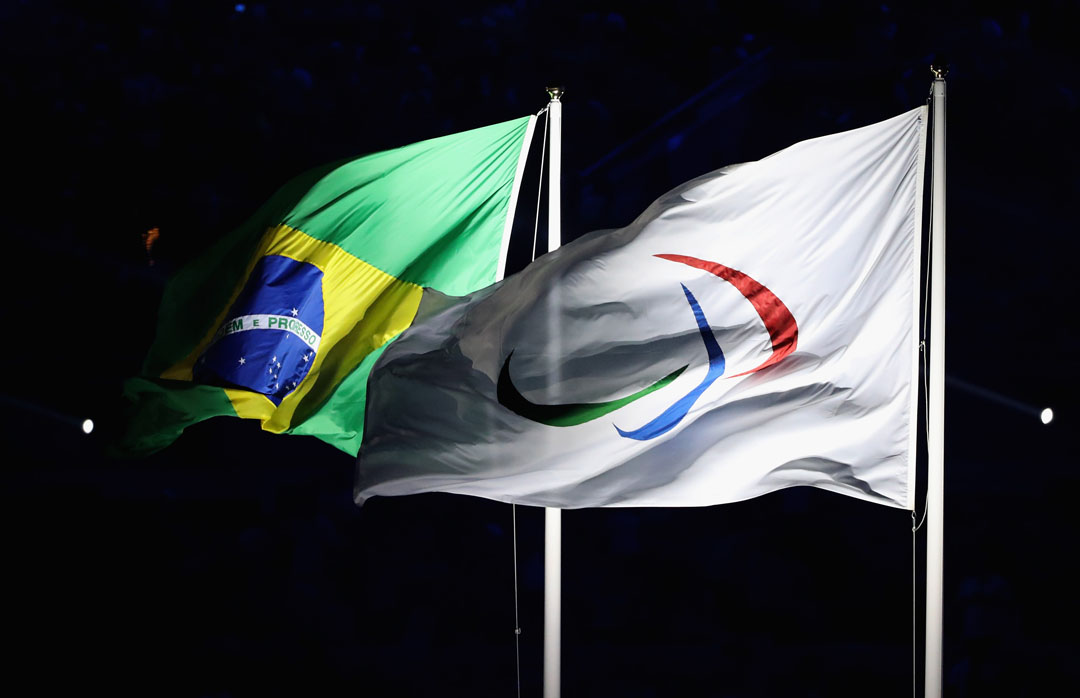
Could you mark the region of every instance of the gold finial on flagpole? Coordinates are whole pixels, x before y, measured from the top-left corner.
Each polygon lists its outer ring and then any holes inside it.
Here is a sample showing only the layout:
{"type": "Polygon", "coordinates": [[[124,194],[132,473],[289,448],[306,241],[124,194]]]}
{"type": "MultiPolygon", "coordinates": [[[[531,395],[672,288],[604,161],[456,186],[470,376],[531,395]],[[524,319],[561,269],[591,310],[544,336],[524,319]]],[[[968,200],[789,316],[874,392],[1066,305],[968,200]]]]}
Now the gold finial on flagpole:
{"type": "Polygon", "coordinates": [[[565,90],[562,86],[557,86],[555,87],[550,87],[546,88],[548,94],[551,100],[552,101],[557,102],[561,101],[561,96],[564,94],[565,90]]]}
{"type": "Polygon", "coordinates": [[[948,65],[944,62],[936,61],[931,64],[930,68],[936,80],[944,80],[949,71],[948,65]]]}

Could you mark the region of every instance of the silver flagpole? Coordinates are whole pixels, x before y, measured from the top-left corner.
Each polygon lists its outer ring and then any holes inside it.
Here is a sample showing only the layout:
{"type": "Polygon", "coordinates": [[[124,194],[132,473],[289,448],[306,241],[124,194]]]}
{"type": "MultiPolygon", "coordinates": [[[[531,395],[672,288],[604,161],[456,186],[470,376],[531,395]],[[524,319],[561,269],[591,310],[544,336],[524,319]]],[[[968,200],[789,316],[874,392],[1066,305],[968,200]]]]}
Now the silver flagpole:
{"type": "MultiPolygon", "coordinates": [[[[557,508],[545,508],[545,542],[543,692],[544,698],[558,698],[560,694],[561,626],[561,510],[557,508]]],[[[547,90],[550,97],[548,112],[550,139],[549,164],[548,253],[555,250],[561,245],[561,99],[563,88],[552,87],[547,90]]]]}
{"type": "Polygon", "coordinates": [[[942,666],[943,548],[943,526],[945,341],[945,77],[948,68],[936,65],[932,67],[935,78],[933,85],[933,180],[931,229],[932,246],[930,317],[929,415],[930,421],[928,436],[926,603],[925,644],[925,698],[940,698],[942,666]]]}

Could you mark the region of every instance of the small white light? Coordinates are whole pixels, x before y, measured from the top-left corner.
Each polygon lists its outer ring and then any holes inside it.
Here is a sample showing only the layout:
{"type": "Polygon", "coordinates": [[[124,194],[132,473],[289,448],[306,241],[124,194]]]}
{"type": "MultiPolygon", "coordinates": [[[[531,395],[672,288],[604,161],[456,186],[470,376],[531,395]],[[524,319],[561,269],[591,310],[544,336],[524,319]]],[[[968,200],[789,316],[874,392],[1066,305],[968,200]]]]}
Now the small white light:
{"type": "Polygon", "coordinates": [[[93,431],[94,425],[93,420],[89,419],[85,419],[82,425],[82,429],[85,434],[89,434],[93,431]]]}
{"type": "Polygon", "coordinates": [[[1040,419],[1043,424],[1048,424],[1052,421],[1054,416],[1052,408],[1047,408],[1043,409],[1040,415],[1040,419]]]}

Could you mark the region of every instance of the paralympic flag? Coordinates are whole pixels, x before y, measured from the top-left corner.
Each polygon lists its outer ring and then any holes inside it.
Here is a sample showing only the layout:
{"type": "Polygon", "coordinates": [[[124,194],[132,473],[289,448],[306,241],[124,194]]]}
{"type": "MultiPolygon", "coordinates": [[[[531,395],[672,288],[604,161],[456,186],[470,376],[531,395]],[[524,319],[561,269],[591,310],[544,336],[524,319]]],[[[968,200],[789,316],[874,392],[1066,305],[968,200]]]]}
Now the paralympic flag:
{"type": "Polygon", "coordinates": [[[874,125],[802,142],[762,160],[720,170],[675,188],[624,229],[595,232],[546,255],[515,276],[464,298],[424,296],[417,320],[376,362],[368,384],[368,417],[357,465],[355,499],[436,491],[470,494],[503,501],[559,508],[611,506],[702,506],[742,500],[791,486],[809,485],[910,510],[914,492],[919,292],[919,250],[926,111],[920,108],[874,125]]]}
{"type": "Polygon", "coordinates": [[[124,393],[134,406],[122,450],[135,454],[152,452],[171,444],[186,426],[214,416],[235,416],[260,420],[263,430],[315,436],[355,456],[363,427],[367,375],[378,356],[413,320],[425,288],[460,296],[493,283],[502,267],[519,184],[535,117],[526,117],[326,166],[301,176],[284,186],[254,217],[176,275],[168,284],[160,309],[157,335],[140,377],[127,382],[124,393]]]}

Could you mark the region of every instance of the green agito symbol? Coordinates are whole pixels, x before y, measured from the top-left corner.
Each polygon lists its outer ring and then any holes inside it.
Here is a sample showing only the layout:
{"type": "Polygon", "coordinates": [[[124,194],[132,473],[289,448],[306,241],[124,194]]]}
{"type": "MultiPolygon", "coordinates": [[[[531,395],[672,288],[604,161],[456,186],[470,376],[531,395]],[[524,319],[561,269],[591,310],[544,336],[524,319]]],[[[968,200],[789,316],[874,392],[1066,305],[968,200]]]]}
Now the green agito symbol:
{"type": "Polygon", "coordinates": [[[684,365],[651,385],[629,396],[605,402],[587,403],[553,404],[549,405],[533,403],[523,396],[515,387],[510,377],[510,362],[513,354],[511,350],[502,367],[497,386],[497,396],[500,403],[512,411],[533,421],[547,425],[560,427],[573,426],[596,419],[639,399],[666,386],[675,380],[689,365],[684,365]]]}

